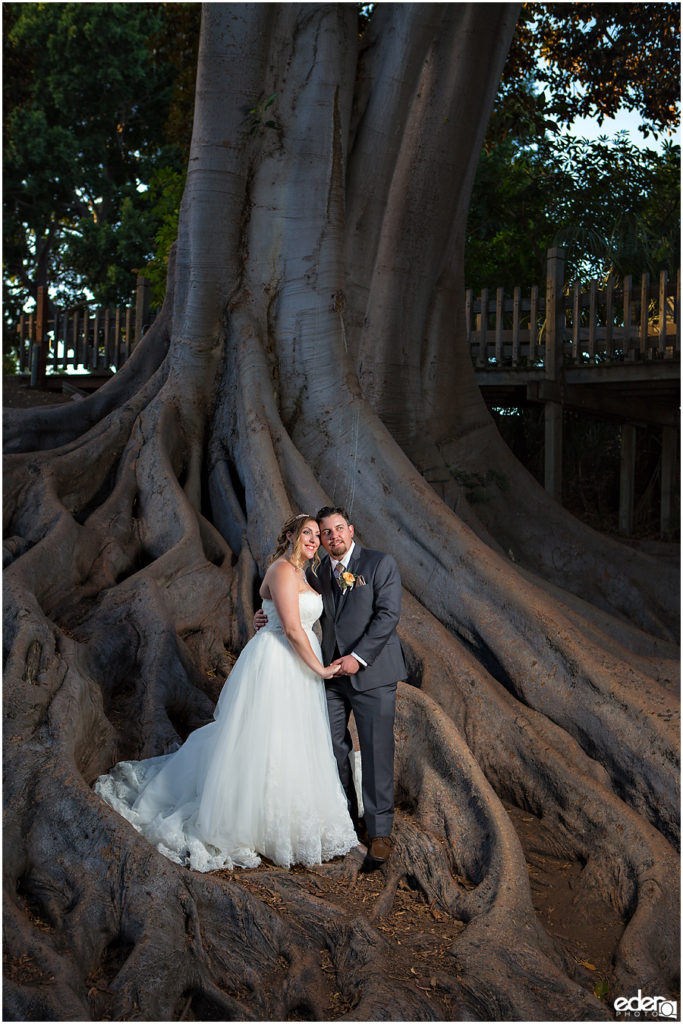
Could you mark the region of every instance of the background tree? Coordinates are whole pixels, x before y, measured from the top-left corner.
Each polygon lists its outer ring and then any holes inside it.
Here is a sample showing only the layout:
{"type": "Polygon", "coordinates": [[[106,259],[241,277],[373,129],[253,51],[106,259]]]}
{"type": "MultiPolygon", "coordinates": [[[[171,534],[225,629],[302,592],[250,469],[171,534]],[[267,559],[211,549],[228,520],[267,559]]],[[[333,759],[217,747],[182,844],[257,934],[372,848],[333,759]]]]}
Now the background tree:
{"type": "Polygon", "coordinates": [[[523,4],[501,81],[500,97],[513,120],[519,116],[519,98],[527,93],[525,82],[532,78],[541,85],[543,100],[523,104],[527,111],[538,110],[538,102],[543,104],[547,118],[556,124],[569,125],[578,117],[595,117],[599,124],[624,109],[637,111],[641,117],[640,131],[646,136],[677,130],[680,114],[680,10],[676,3],[555,3],[523,4]]]}
{"type": "Polygon", "coordinates": [[[155,235],[160,226],[159,193],[170,178],[184,174],[191,123],[179,125],[177,111],[188,108],[184,95],[188,88],[185,64],[195,68],[199,7],[192,4],[9,4],[4,5],[4,253],[5,315],[12,320],[40,285],[50,284],[55,302],[66,304],[81,300],[87,287],[101,304],[128,301],[135,287],[135,273],[152,257],[155,235]],[[147,191],[152,180],[158,184],[154,192],[147,191]]]}
{"type": "Polygon", "coordinates": [[[381,4],[359,43],[355,8],[347,4],[206,4],[203,14],[192,147],[167,295],[161,314],[124,368],[94,395],[74,405],[7,415],[5,481],[5,888],[6,1010],[14,1018],[280,1019],[350,1014],[361,1019],[610,1019],[588,971],[543,929],[531,905],[527,870],[512,819],[522,809],[574,871],[577,900],[601,893],[619,912],[621,933],[609,982],[614,993],[672,992],[677,972],[678,796],[676,702],[677,577],[671,569],[595,534],[562,511],[512,458],[480,399],[465,338],[463,253],[467,210],[478,156],[517,12],[511,4],[381,4]],[[370,912],[347,910],[359,882],[357,857],[311,873],[269,870],[202,877],[169,863],[93,795],[91,781],[119,758],[159,754],[209,717],[218,689],[250,627],[255,589],[281,522],[290,509],[314,509],[327,500],[348,505],[362,542],[394,552],[405,584],[401,632],[410,668],[398,698],[396,782],[400,808],[395,851],[370,912]],[[384,929],[400,884],[419,892],[449,929],[442,970],[420,985],[384,929]],[[488,502],[469,501],[467,480],[483,475],[488,502]],[[266,119],[248,116],[274,97],[266,119]]]}
{"type": "Polygon", "coordinates": [[[566,132],[580,116],[594,118],[598,124],[626,109],[641,115],[640,131],[646,136],[674,136],[680,121],[680,10],[676,4],[523,4],[503,73],[473,189],[466,245],[466,278],[468,287],[531,285],[544,278],[546,248],[563,245],[567,250],[566,279],[660,272],[663,267],[674,273],[680,264],[680,147],[669,138],[659,150],[638,148],[625,133],[591,142],[566,132]]]}
{"type": "Polygon", "coordinates": [[[629,273],[637,278],[646,271],[655,278],[663,268],[674,275],[680,264],[680,147],[666,142],[660,151],[638,148],[621,132],[615,139],[591,141],[545,133],[524,138],[496,137],[495,123],[490,142],[483,147],[468,218],[465,271],[467,286],[478,292],[483,287],[503,286],[510,292],[517,285],[527,288],[544,279],[547,248],[562,246],[566,251],[565,281],[622,278],[629,273]]]}

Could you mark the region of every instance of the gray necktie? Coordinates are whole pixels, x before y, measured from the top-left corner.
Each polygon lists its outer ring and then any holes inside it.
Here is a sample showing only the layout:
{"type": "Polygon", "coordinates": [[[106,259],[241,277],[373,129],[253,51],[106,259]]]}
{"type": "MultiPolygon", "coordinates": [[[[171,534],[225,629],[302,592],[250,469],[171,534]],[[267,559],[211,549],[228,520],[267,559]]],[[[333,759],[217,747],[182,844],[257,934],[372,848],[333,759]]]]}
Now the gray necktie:
{"type": "Polygon", "coordinates": [[[335,605],[337,605],[342,595],[342,593],[339,581],[341,574],[344,570],[343,565],[340,561],[335,567],[333,571],[333,576],[335,585],[334,590],[334,597],[335,605]]]}

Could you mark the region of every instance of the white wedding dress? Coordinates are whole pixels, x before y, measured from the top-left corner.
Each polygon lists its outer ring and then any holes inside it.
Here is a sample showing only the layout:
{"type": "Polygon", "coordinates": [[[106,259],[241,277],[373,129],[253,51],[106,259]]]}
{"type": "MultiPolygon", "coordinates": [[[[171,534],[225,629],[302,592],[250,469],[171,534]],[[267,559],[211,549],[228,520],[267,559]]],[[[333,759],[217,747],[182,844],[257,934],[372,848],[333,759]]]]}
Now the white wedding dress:
{"type": "MultiPolygon", "coordinates": [[[[296,655],[286,639],[272,600],[262,602],[269,621],[247,644],[227,679],[214,712],[214,721],[190,734],[185,743],[175,752],[139,762],[122,762],[97,780],[94,790],[169,859],[202,872],[223,868],[258,866],[261,854],[280,866],[317,864],[343,854],[358,844],[337,770],[330,737],[324,682],[296,655]]],[[[322,611],[322,597],[310,590],[300,594],[300,618],[318,658],[323,657],[312,627],[322,611]]]]}

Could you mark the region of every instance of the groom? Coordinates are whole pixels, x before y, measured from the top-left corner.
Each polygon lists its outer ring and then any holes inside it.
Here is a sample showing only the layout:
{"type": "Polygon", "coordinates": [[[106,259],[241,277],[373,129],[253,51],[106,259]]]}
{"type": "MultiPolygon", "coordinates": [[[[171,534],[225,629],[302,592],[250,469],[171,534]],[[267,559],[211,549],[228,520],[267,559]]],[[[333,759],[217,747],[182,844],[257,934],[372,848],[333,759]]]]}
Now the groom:
{"type": "MultiPolygon", "coordinates": [[[[385,862],[392,851],[390,838],[394,814],[394,742],[393,731],[397,682],[405,677],[406,669],[396,629],[400,614],[401,584],[396,562],[391,555],[363,548],[354,540],[354,529],[344,508],[325,506],[316,517],[320,529],[321,543],[328,556],[322,559],[316,576],[308,569],[307,580],[323,597],[322,634],[322,651],[325,664],[341,664],[340,674],[325,683],[332,743],[340,778],[347,797],[349,812],[357,831],[363,831],[349,758],[353,747],[348,722],[353,710],[360,746],[364,818],[368,836],[368,861],[375,866],[385,862]]],[[[260,609],[254,616],[254,626],[257,630],[268,620],[260,609]]]]}
{"type": "Polygon", "coordinates": [[[363,548],[354,539],[354,529],[344,508],[326,506],[316,514],[322,545],[328,556],[322,559],[316,578],[309,572],[309,582],[321,592],[323,600],[322,647],[324,663],[341,664],[341,674],[325,683],[332,742],[340,776],[354,825],[359,828],[358,807],[349,758],[353,746],[347,723],[353,710],[360,745],[364,818],[369,838],[368,859],[376,864],[382,864],[392,852],[390,838],[394,813],[394,742],[393,731],[397,682],[405,678],[406,669],[396,627],[400,617],[401,583],[396,562],[391,555],[363,548]]]}

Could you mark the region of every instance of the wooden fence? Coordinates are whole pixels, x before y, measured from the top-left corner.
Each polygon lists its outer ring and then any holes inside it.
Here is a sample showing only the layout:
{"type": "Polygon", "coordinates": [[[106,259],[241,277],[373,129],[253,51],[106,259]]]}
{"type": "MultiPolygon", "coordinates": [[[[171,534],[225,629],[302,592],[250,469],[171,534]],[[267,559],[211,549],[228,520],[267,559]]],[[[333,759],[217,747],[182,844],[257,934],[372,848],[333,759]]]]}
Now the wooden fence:
{"type": "Polygon", "coordinates": [[[95,308],[85,305],[49,313],[46,288],[39,288],[35,313],[22,314],[16,327],[16,337],[20,372],[30,372],[33,386],[45,377],[45,372],[78,372],[83,373],[114,372],[123,365],[149,325],[149,285],[145,278],[139,277],[135,305],[119,308],[95,308]]]}
{"type": "MultiPolygon", "coordinates": [[[[496,368],[546,368],[546,353],[552,351],[566,365],[601,365],[611,362],[640,362],[667,359],[680,360],[680,269],[671,282],[665,269],[660,272],[658,281],[652,282],[648,273],[635,283],[629,275],[619,287],[612,278],[601,288],[595,280],[583,287],[577,279],[567,291],[564,287],[562,267],[549,267],[545,295],[534,285],[525,296],[518,286],[509,297],[501,287],[493,293],[484,288],[477,298],[470,289],[466,294],[466,331],[473,362],[477,369],[496,368]],[[548,317],[548,289],[552,285],[557,296],[553,319],[548,317]],[[559,330],[561,336],[550,336],[551,323],[559,330]]],[[[563,256],[555,256],[555,261],[563,264],[563,256]]],[[[551,250],[555,255],[562,250],[551,250]]]]}

